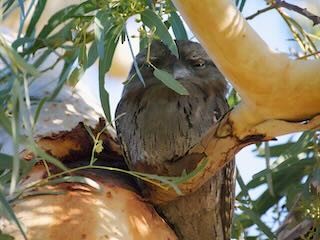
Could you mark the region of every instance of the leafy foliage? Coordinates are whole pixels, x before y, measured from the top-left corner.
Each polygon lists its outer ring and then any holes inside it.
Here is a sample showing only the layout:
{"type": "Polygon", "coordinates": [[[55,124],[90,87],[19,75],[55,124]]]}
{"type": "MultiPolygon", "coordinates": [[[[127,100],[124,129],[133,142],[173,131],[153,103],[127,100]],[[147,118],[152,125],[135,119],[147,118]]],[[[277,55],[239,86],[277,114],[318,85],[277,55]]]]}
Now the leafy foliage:
{"type": "MultiPolygon", "coordinates": [[[[319,199],[320,195],[319,190],[319,180],[320,176],[319,167],[320,146],[319,137],[319,132],[316,131],[303,133],[296,141],[292,138],[288,142],[269,146],[268,143],[257,146],[258,157],[265,159],[266,163],[266,168],[253,176],[252,180],[245,184],[238,171],[237,180],[241,190],[236,197],[237,201],[236,205],[237,209],[234,219],[232,233],[234,238],[244,237],[246,239],[275,239],[274,233],[281,225],[289,213],[294,215],[291,220],[292,223],[291,228],[297,225],[305,219],[311,220],[315,229],[309,229],[308,236],[310,237],[300,236],[304,239],[319,239],[319,217],[315,213],[319,211],[320,207],[319,201],[314,200],[319,199]],[[256,191],[260,188],[264,189],[254,201],[250,195],[250,191],[256,191]]],[[[319,44],[319,39],[311,36],[315,36],[307,31],[293,18],[281,9],[276,9],[288,27],[292,34],[294,39],[298,44],[301,49],[302,55],[297,54],[296,58],[303,59],[310,57],[317,58],[317,44],[319,44]]],[[[236,92],[232,91],[228,100],[231,105],[236,104],[239,100],[236,92]]],[[[237,0],[236,3],[240,10],[242,11],[246,1],[237,0]]],[[[272,5],[272,0],[267,2],[272,5]]]]}
{"type": "MultiPolygon", "coordinates": [[[[178,14],[177,15],[171,1],[162,1],[155,3],[145,0],[109,0],[105,1],[97,0],[82,1],[79,5],[70,5],[54,13],[42,29],[37,28],[38,23],[44,12],[47,2],[46,0],[34,0],[27,4],[23,1],[13,1],[7,0],[2,6],[3,14],[7,15],[17,7],[20,11],[20,24],[16,39],[11,44],[0,34],[0,58],[2,62],[0,69],[0,126],[13,140],[14,152],[12,156],[0,154],[0,205],[1,213],[5,213],[8,219],[15,221],[18,226],[20,226],[11,208],[9,203],[28,193],[32,188],[17,187],[20,181],[27,173],[33,165],[40,161],[48,162],[57,166],[65,173],[71,173],[59,161],[38,148],[33,139],[33,132],[42,108],[46,102],[54,100],[62,88],[64,84],[75,86],[85,71],[97,61],[99,66],[99,91],[102,106],[106,117],[111,125],[111,119],[108,93],[105,89],[105,75],[110,69],[116,46],[121,42],[130,41],[130,37],[126,33],[126,22],[131,17],[136,18],[141,24],[140,32],[141,42],[145,42],[147,47],[153,38],[163,39],[175,55],[178,55],[177,47],[167,29],[173,26],[180,38],[186,38],[186,32],[178,14]],[[55,88],[41,99],[31,99],[29,88],[35,81],[41,81],[40,77],[55,67],[59,63],[63,64],[59,79],[55,88]],[[29,150],[35,153],[35,158],[27,163],[19,161],[19,148],[22,144],[29,150]],[[56,56],[56,60],[51,66],[44,68],[43,63],[52,55],[56,56]],[[164,24],[162,20],[171,16],[171,21],[164,24]],[[36,111],[32,114],[31,105],[37,106],[36,111]],[[26,133],[21,134],[21,125],[25,127],[26,133]],[[26,21],[31,13],[30,20],[26,21]]],[[[160,79],[177,92],[184,93],[185,89],[168,74],[161,72],[160,79]]],[[[88,179],[73,177],[64,177],[51,180],[45,184],[62,181],[84,182],[94,185],[88,179]]],[[[153,178],[161,182],[164,178],[157,176],[144,176],[137,173],[128,173],[149,181],[153,178]]],[[[165,180],[167,184],[175,188],[175,184],[165,180]]],[[[96,167],[93,160],[89,167],[96,167]]],[[[1,239],[7,237],[0,234],[1,239]]],[[[105,170],[116,170],[109,168],[105,170]]]]}

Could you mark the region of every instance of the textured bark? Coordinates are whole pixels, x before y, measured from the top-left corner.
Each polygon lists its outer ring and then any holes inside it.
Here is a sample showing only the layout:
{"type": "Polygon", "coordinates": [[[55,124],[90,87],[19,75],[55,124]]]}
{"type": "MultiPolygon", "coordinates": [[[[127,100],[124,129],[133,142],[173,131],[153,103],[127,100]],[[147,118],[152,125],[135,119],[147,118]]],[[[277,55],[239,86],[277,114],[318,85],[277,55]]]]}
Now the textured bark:
{"type": "MultiPolygon", "coordinates": [[[[177,240],[175,233],[157,213],[150,203],[146,202],[139,194],[134,180],[127,175],[113,171],[101,170],[91,168],[67,174],[86,177],[88,184],[83,184],[75,182],[62,183],[53,185],[39,186],[33,191],[19,197],[19,201],[13,202],[12,206],[19,220],[25,228],[28,239],[33,240],[75,240],[84,239],[89,240],[106,239],[129,240],[177,240]]],[[[72,130],[56,133],[46,137],[38,139],[38,145],[55,157],[60,159],[67,167],[72,168],[88,165],[88,160],[91,156],[92,140],[82,123],[72,130]]],[[[103,142],[103,151],[98,156],[96,165],[122,168],[126,167],[117,143],[110,133],[104,132],[100,138],[103,142]]],[[[36,164],[22,182],[21,186],[28,186],[48,177],[46,169],[43,164],[36,164]]],[[[16,225],[0,217],[0,232],[9,234],[17,240],[24,239],[16,225]]],[[[33,159],[33,153],[25,151],[20,155],[27,161],[33,159]]],[[[100,121],[96,128],[92,128],[92,133],[97,134],[104,126],[104,122],[100,121]]],[[[61,170],[49,165],[51,174],[58,174],[61,170]]]]}
{"type": "Polygon", "coordinates": [[[206,240],[229,240],[232,220],[234,197],[235,162],[232,161],[224,168],[206,183],[196,191],[186,196],[180,197],[173,201],[162,204],[158,208],[168,222],[173,225],[173,228],[179,239],[188,240],[193,240],[197,239],[206,240]]]}

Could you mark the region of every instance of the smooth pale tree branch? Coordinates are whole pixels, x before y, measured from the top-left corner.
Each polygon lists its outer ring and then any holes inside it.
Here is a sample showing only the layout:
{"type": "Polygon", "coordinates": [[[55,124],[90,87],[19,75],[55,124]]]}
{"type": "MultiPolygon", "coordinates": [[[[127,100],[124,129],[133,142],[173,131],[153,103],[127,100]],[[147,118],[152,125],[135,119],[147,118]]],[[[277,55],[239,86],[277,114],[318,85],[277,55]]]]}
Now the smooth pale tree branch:
{"type": "Polygon", "coordinates": [[[296,121],[310,118],[320,113],[320,96],[318,92],[320,85],[320,60],[292,60],[286,55],[272,51],[267,45],[249,25],[230,0],[205,0],[200,3],[193,0],[175,0],[174,3],[192,30],[220,69],[240,94],[242,101],[230,116],[234,123],[234,129],[238,135],[243,135],[255,125],[270,119],[276,119],[296,121]]]}
{"type": "MultiPolygon", "coordinates": [[[[320,60],[292,60],[286,55],[272,51],[267,45],[248,24],[230,0],[205,0],[200,3],[194,0],[173,0],[176,6],[196,36],[200,41],[219,68],[240,94],[242,102],[222,118],[217,125],[212,127],[199,143],[188,154],[196,157],[191,160],[196,163],[203,161],[208,161],[204,168],[186,181],[177,185],[184,195],[193,192],[208,180],[229,161],[230,161],[239,150],[250,144],[273,139],[277,136],[293,132],[320,129],[320,96],[319,92],[320,86],[320,60]]],[[[176,198],[177,194],[172,190],[166,191],[150,186],[150,200],[159,204],[176,198]]],[[[169,169],[181,169],[180,161],[170,163],[169,169]]]]}
{"type": "MultiPolygon", "coordinates": [[[[229,161],[233,159],[236,153],[246,146],[254,143],[258,143],[262,141],[275,140],[275,135],[281,135],[298,131],[315,130],[320,128],[320,114],[308,121],[296,122],[289,122],[281,120],[269,120],[257,125],[248,132],[248,134],[239,138],[235,133],[234,128],[234,123],[230,120],[231,112],[230,112],[221,119],[217,125],[213,126],[199,144],[189,151],[190,155],[202,156],[197,159],[191,159],[196,162],[207,161],[205,167],[195,175],[186,181],[177,185],[183,194],[188,194],[194,192],[205,183],[214,175],[229,161]]],[[[173,189],[165,190],[159,188],[153,185],[149,185],[149,199],[154,203],[159,204],[173,200],[179,196],[177,194],[173,189]]],[[[169,168],[176,169],[182,169],[178,162],[172,162],[169,168]]]]}

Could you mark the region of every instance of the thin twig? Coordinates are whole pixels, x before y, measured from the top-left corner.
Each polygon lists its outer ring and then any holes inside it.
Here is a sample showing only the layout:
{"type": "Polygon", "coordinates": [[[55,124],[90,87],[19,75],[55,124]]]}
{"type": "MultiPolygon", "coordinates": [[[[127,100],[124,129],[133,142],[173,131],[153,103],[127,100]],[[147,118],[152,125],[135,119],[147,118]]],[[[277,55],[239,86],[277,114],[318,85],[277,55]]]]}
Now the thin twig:
{"type": "Polygon", "coordinates": [[[320,24],[320,17],[312,13],[305,8],[302,8],[296,5],[288,3],[282,0],[276,0],[275,3],[278,7],[282,7],[287,9],[290,10],[294,11],[304,16],[312,21],[314,26],[315,25],[320,24]]]}
{"type": "Polygon", "coordinates": [[[320,58],[320,51],[318,51],[305,55],[301,56],[296,59],[300,59],[298,60],[302,59],[305,59],[309,57],[319,55],[320,58]]]}
{"type": "Polygon", "coordinates": [[[277,7],[273,4],[265,8],[259,10],[255,13],[247,17],[246,16],[246,20],[250,20],[263,13],[276,8],[277,7]]]}
{"type": "Polygon", "coordinates": [[[135,69],[137,75],[139,79],[145,87],[145,82],[143,77],[141,73],[135,57],[134,54],[133,49],[130,38],[127,31],[127,29],[125,26],[125,33],[128,43],[131,55],[133,59],[133,65],[135,69]]]}
{"type": "Polygon", "coordinates": [[[285,8],[292,11],[299,13],[299,14],[304,16],[312,21],[314,26],[318,24],[320,24],[320,17],[312,13],[305,8],[302,8],[298,6],[287,2],[283,0],[275,0],[271,5],[263,9],[259,10],[254,14],[251,15],[245,18],[248,20],[250,20],[259,15],[267,11],[277,8],[285,8]]]}

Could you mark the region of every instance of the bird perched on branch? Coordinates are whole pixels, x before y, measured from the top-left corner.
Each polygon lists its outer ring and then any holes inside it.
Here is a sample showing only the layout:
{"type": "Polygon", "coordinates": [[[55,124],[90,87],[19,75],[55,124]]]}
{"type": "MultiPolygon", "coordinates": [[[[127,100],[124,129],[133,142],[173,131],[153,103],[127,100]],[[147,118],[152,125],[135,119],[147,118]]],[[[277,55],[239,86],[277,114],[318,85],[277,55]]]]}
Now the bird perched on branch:
{"type": "MultiPolygon", "coordinates": [[[[227,84],[224,78],[199,43],[188,41],[176,41],[179,54],[179,58],[172,54],[166,46],[159,41],[153,41],[149,49],[141,52],[136,57],[136,62],[146,85],[139,79],[135,67],[132,67],[128,77],[129,82],[124,86],[123,94],[116,111],[116,125],[117,131],[125,157],[130,169],[164,175],[174,176],[181,175],[184,170],[191,171],[196,166],[189,166],[188,160],[182,161],[180,169],[170,169],[170,162],[188,159],[188,150],[199,142],[209,128],[229,109],[225,97],[227,90],[227,84]],[[180,95],[166,86],[153,75],[155,67],[169,73],[188,91],[188,95],[180,95]]],[[[165,204],[158,207],[168,222],[172,224],[180,239],[200,240],[225,239],[230,239],[230,227],[232,216],[235,183],[234,170],[234,162],[230,162],[215,176],[194,193],[165,204]]]]}

